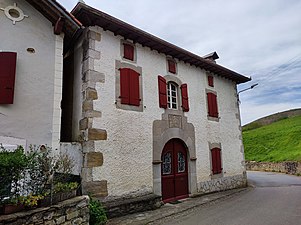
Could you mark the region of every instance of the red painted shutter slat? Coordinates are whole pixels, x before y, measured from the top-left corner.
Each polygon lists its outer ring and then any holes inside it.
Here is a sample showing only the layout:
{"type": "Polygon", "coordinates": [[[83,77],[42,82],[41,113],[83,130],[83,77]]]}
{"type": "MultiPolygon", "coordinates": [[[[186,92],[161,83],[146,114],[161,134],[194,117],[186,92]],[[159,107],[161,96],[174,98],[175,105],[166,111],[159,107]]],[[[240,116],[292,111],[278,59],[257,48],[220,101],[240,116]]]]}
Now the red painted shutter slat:
{"type": "Polygon", "coordinates": [[[167,89],[166,82],[165,78],[159,75],[158,78],[159,95],[159,106],[162,108],[167,108],[167,89]]]}
{"type": "Polygon", "coordinates": [[[13,104],[14,94],[15,75],[16,69],[16,65],[17,53],[15,52],[0,52],[0,104],[13,104]]]}
{"type": "Polygon", "coordinates": [[[130,105],[140,106],[140,99],[139,82],[139,78],[140,74],[135,71],[130,69],[129,71],[130,83],[130,105]]]}
{"type": "Polygon", "coordinates": [[[133,46],[128,44],[124,44],[124,58],[128,59],[133,61],[134,59],[134,48],[133,46]]]}
{"type": "Polygon", "coordinates": [[[181,87],[182,103],[182,105],[183,111],[187,112],[189,111],[189,107],[188,96],[187,84],[182,84],[181,87]]]}
{"type": "Polygon", "coordinates": [[[120,69],[120,92],[121,104],[129,104],[130,102],[130,92],[129,94],[130,85],[129,80],[130,82],[129,75],[129,69],[127,68],[124,68],[120,69]]]}

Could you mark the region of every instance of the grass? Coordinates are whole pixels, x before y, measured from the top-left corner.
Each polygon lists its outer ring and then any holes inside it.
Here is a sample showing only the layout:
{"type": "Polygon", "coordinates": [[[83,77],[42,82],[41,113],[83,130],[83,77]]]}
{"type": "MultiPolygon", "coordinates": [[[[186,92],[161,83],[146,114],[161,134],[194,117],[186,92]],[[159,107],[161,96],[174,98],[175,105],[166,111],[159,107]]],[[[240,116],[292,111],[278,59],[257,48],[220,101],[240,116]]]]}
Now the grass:
{"type": "Polygon", "coordinates": [[[243,131],[243,139],[245,151],[245,156],[246,160],[249,160],[261,162],[271,162],[294,161],[301,161],[301,116],[296,116],[294,117],[286,118],[265,126],[257,127],[259,128],[248,129],[243,131]]]}

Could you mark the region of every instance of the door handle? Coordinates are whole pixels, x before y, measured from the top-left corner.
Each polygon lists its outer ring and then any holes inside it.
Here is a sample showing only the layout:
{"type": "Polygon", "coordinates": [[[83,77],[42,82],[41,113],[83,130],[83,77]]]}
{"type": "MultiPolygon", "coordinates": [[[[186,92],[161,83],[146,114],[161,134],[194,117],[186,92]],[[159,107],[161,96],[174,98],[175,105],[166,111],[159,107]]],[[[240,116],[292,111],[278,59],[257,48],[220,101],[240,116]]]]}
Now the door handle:
{"type": "Polygon", "coordinates": [[[5,87],[5,89],[10,90],[14,89],[10,87],[5,87]]]}

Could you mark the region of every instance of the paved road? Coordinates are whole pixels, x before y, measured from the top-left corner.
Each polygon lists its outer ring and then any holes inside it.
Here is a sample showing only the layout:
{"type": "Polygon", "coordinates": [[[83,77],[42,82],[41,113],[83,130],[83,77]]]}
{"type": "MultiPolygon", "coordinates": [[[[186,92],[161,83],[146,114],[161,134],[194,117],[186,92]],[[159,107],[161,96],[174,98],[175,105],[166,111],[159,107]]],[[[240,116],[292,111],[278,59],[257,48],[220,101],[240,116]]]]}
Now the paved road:
{"type": "Polygon", "coordinates": [[[258,172],[248,172],[249,183],[256,187],[247,192],[242,193],[224,201],[220,201],[191,210],[173,217],[174,218],[167,218],[159,223],[157,224],[172,225],[301,225],[301,177],[292,176],[283,174],[258,172]]]}

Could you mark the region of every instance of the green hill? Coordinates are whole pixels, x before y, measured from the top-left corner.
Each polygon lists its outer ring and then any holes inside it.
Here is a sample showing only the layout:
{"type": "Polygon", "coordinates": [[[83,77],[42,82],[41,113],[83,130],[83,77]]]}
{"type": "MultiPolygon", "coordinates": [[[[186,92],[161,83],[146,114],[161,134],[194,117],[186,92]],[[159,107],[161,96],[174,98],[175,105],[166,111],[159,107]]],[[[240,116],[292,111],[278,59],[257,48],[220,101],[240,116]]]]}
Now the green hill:
{"type": "Polygon", "coordinates": [[[301,161],[301,115],[285,117],[278,118],[280,119],[267,125],[256,125],[256,121],[247,125],[243,127],[243,139],[245,151],[245,156],[246,160],[266,162],[296,161],[301,161]]]}

